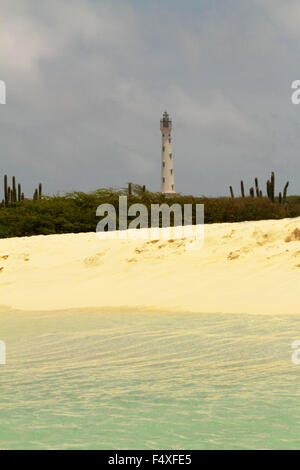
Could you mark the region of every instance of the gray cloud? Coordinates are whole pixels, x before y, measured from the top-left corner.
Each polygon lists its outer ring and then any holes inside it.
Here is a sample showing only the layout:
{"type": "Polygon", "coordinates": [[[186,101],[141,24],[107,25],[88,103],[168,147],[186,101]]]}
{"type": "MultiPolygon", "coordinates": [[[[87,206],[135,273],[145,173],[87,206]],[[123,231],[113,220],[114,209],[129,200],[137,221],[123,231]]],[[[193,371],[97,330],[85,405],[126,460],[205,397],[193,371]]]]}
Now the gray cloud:
{"type": "Polygon", "coordinates": [[[159,120],[162,112],[167,108],[174,121],[174,149],[176,190],[185,193],[216,195],[227,194],[229,183],[237,187],[242,176],[249,185],[255,175],[264,181],[272,170],[276,171],[280,185],[290,178],[292,193],[300,193],[300,174],[298,133],[300,108],[291,104],[291,81],[300,78],[300,71],[297,63],[299,34],[298,25],[300,9],[296,1],[254,0],[247,4],[238,0],[201,2],[154,1],[148,2],[125,1],[59,0],[46,1],[22,0],[15,2],[1,0],[0,47],[1,66],[0,77],[7,83],[7,105],[0,107],[0,173],[14,174],[23,181],[28,195],[36,182],[43,181],[46,192],[66,191],[74,189],[90,190],[104,186],[122,186],[129,180],[145,184],[152,190],[160,190],[160,141],[159,120]]]}

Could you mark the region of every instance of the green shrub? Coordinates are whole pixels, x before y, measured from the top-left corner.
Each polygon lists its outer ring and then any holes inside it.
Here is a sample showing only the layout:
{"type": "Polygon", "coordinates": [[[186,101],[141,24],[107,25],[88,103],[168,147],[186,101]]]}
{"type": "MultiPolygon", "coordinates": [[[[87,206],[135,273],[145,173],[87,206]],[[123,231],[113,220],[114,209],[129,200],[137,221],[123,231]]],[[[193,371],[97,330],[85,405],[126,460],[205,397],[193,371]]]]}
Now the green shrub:
{"type": "MultiPolygon", "coordinates": [[[[128,195],[127,189],[116,191],[109,189],[101,189],[89,194],[79,192],[70,193],[63,196],[44,197],[37,200],[16,202],[16,207],[0,208],[0,238],[38,235],[87,232],[94,232],[99,219],[96,215],[96,208],[103,203],[110,203],[118,210],[119,195],[128,195]]],[[[128,198],[128,205],[135,203],[142,203],[146,205],[150,214],[150,204],[160,204],[165,203],[169,204],[178,203],[183,207],[184,204],[205,204],[205,223],[239,222],[244,221],[270,219],[277,219],[300,216],[300,196],[289,196],[285,204],[281,204],[277,201],[271,202],[267,197],[257,198],[248,197],[242,198],[209,198],[178,195],[172,198],[167,198],[160,193],[153,193],[146,191],[142,191],[140,186],[132,185],[132,193],[128,198]]]]}

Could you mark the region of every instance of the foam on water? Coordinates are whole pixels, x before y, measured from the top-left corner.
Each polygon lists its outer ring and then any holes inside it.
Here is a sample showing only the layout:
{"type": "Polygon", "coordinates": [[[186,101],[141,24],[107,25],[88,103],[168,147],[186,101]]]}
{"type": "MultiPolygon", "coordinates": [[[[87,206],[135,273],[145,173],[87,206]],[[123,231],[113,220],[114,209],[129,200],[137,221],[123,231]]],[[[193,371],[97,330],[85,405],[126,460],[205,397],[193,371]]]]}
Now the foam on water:
{"type": "Polygon", "coordinates": [[[56,449],[139,449],[298,448],[300,441],[300,419],[299,390],[300,367],[291,362],[293,340],[300,339],[300,317],[274,317],[268,316],[224,315],[76,311],[72,312],[30,313],[7,312],[0,313],[0,339],[6,342],[8,364],[0,366],[0,448],[5,449],[56,449]]]}

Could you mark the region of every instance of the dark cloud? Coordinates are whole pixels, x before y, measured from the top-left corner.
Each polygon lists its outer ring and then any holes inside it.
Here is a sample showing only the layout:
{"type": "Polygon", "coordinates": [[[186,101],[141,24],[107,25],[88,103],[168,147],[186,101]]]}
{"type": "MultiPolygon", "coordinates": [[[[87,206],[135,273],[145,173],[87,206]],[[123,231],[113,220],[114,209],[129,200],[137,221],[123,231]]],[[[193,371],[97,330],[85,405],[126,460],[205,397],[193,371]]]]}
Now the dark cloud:
{"type": "Polygon", "coordinates": [[[237,188],[241,177],[249,184],[256,175],[264,181],[272,170],[276,171],[280,185],[290,178],[292,193],[300,193],[299,136],[300,107],[291,105],[291,82],[300,78],[300,71],[297,63],[299,38],[298,18],[300,11],[296,1],[255,0],[249,4],[235,0],[225,2],[159,2],[67,0],[38,1],[28,0],[11,1],[2,0],[0,39],[1,66],[0,77],[7,85],[7,105],[0,107],[0,173],[14,174],[23,181],[25,189],[28,193],[38,181],[43,181],[45,190],[50,193],[75,189],[90,190],[103,186],[122,186],[128,181],[135,181],[158,191],[160,186],[160,115],[167,108],[174,121],[174,153],[176,189],[184,193],[215,195],[227,194],[229,183],[237,188]]]}

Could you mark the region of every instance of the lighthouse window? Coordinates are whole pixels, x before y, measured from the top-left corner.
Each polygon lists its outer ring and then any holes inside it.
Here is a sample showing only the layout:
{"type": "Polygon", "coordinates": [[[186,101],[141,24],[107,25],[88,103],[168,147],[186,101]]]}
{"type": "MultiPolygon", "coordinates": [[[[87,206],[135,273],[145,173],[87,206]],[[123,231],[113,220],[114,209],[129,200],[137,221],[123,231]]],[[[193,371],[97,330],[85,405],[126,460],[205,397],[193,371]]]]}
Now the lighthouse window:
{"type": "Polygon", "coordinates": [[[169,143],[171,143],[171,137],[169,135],[169,143]]]}
{"type": "Polygon", "coordinates": [[[165,150],[165,146],[163,146],[162,149],[163,153],[165,150]]]}
{"type": "Polygon", "coordinates": [[[165,162],[164,163],[163,161],[162,166],[165,167],[165,162]]]}
{"type": "Polygon", "coordinates": [[[171,176],[173,173],[173,169],[170,170],[171,176]]]}
{"type": "Polygon", "coordinates": [[[169,154],[170,159],[172,159],[172,153],[169,154]]]}
{"type": "Polygon", "coordinates": [[[172,183],[172,190],[174,190],[174,185],[172,183]]]}
{"type": "Polygon", "coordinates": [[[165,182],[165,178],[163,176],[162,180],[163,184],[165,182]]]}

